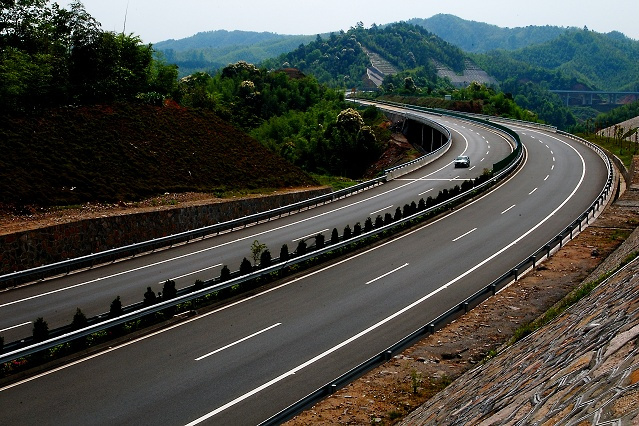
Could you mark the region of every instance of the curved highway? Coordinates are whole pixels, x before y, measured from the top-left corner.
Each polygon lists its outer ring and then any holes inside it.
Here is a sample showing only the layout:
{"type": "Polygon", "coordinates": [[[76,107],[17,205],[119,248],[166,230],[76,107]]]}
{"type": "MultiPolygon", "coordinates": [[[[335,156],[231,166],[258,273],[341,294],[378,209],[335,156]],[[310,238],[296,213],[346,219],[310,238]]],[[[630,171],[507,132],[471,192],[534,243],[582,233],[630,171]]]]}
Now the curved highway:
{"type": "Polygon", "coordinates": [[[78,307],[89,317],[108,312],[111,301],[119,295],[125,306],[142,300],[148,286],[157,292],[162,290],[162,282],[172,278],[179,289],[191,285],[198,279],[206,280],[219,276],[222,265],[228,265],[231,270],[237,270],[244,257],[251,259],[250,245],[256,240],[268,246],[273,256],[278,256],[282,245],[287,244],[290,251],[294,251],[300,239],[312,237],[322,232],[328,240],[333,227],[341,233],[347,224],[353,227],[358,221],[363,225],[368,216],[374,220],[377,215],[394,214],[396,208],[429,196],[435,197],[441,189],[449,189],[465,180],[476,177],[511,152],[512,148],[503,135],[483,128],[463,123],[452,127],[453,146],[441,159],[411,174],[359,194],[313,209],[230,233],[219,235],[141,257],[0,293],[0,334],[9,342],[31,335],[32,321],[42,316],[51,328],[69,324],[78,307]],[[453,158],[464,153],[474,159],[470,169],[456,169],[452,167],[453,158]]]}
{"type": "MultiPolygon", "coordinates": [[[[2,420],[10,424],[221,424],[248,425],[260,422],[399,340],[498,277],[539,248],[585,211],[600,192],[606,181],[606,165],[594,152],[576,142],[549,132],[516,128],[527,151],[527,162],[503,186],[443,218],[390,241],[330,266],[285,282],[280,286],[212,312],[203,313],[187,321],[63,367],[0,389],[0,405],[7,407],[2,420]]],[[[484,152],[505,148],[480,140],[478,144],[469,143],[467,148],[457,142],[449,157],[442,160],[437,179],[450,179],[463,172],[450,166],[450,157],[467,150],[475,164],[484,152]]],[[[424,170],[407,179],[392,183],[393,187],[414,187],[415,192],[425,191],[435,183],[424,170]]],[[[470,137],[470,126],[441,117],[443,124],[470,137]]],[[[371,214],[370,208],[360,211],[359,221],[371,214]]],[[[374,195],[368,192],[357,197],[364,199],[374,195]]],[[[380,190],[387,191],[392,185],[383,185],[380,190]]],[[[307,213],[318,214],[319,208],[307,213]]],[[[360,198],[349,198],[352,204],[360,198]]]]}

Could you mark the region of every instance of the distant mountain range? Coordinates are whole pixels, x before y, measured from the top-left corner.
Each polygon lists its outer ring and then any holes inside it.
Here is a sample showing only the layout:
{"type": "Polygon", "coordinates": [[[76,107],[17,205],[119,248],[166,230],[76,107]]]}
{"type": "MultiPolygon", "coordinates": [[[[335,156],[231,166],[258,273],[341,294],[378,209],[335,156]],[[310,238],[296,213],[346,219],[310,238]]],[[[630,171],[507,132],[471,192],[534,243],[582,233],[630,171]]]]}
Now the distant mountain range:
{"type": "Polygon", "coordinates": [[[554,26],[532,26],[513,28],[504,28],[489,24],[461,19],[453,15],[445,14],[439,14],[427,19],[414,18],[407,22],[424,28],[467,52],[480,53],[498,49],[514,50],[537,44],[543,43],[558,37],[570,29],[554,26]]]}
{"type": "Polygon", "coordinates": [[[234,31],[218,30],[217,31],[201,32],[187,38],[177,40],[171,39],[154,44],[154,49],[162,54],[168,63],[174,63],[178,65],[182,77],[198,71],[206,71],[211,72],[241,60],[251,63],[259,63],[265,60],[293,50],[301,44],[305,44],[315,39],[315,36],[303,35],[284,35],[267,32],[234,31]]]}
{"type": "Polygon", "coordinates": [[[178,65],[182,76],[197,71],[213,72],[229,64],[241,60],[274,68],[286,66],[298,67],[304,72],[314,75],[319,81],[334,85],[352,87],[366,83],[366,74],[373,77],[379,85],[384,76],[376,73],[376,67],[371,63],[385,63],[399,73],[418,67],[424,67],[426,74],[432,74],[433,64],[441,73],[442,65],[448,75],[465,81],[464,72],[473,62],[489,73],[484,82],[492,82],[491,76],[501,84],[507,81],[539,83],[550,89],[581,89],[632,91],[639,91],[639,42],[628,38],[619,32],[604,34],[572,27],[534,26],[510,29],[462,19],[452,15],[440,14],[427,19],[413,19],[408,22],[376,26],[368,29],[359,26],[352,31],[310,36],[300,36],[240,31],[215,31],[199,33],[186,39],[158,42],[153,48],[163,53],[167,61],[178,65]]]}

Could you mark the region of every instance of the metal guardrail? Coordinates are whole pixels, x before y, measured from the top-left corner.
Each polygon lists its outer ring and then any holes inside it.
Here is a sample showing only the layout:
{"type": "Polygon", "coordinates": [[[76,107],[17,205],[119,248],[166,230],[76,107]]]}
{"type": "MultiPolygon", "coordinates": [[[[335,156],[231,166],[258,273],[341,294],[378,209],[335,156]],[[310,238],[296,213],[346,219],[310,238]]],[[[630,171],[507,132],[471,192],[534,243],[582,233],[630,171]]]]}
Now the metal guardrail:
{"type": "Polygon", "coordinates": [[[356,185],[307,200],[233,220],[188,231],[87,255],[0,276],[0,288],[15,285],[34,280],[42,279],[60,274],[65,274],[84,268],[91,268],[99,264],[113,262],[119,259],[191,241],[211,235],[258,223],[277,217],[337,200],[365,190],[400,176],[397,171],[403,169],[405,174],[434,160],[440,156],[450,147],[452,140],[451,134],[445,127],[423,117],[418,117],[423,123],[434,127],[447,137],[447,142],[439,149],[409,162],[385,170],[382,176],[356,185]]]}
{"type": "Polygon", "coordinates": [[[582,231],[584,223],[588,226],[591,215],[594,219],[597,212],[603,208],[612,195],[614,186],[612,163],[603,150],[587,141],[564,132],[558,132],[563,135],[574,139],[595,150],[606,164],[608,172],[606,184],[596,199],[587,210],[549,242],[537,250],[529,257],[482,289],[475,293],[388,348],[365,361],[361,364],[296,402],[260,424],[260,426],[269,426],[279,424],[289,419],[306,408],[313,405],[369,370],[389,360],[395,355],[425,336],[429,335],[463,315],[499,291],[518,279],[545,257],[547,259],[563,246],[567,238],[569,242],[574,236],[582,231]]]}
{"type": "MultiPolygon", "coordinates": [[[[515,168],[521,156],[509,167],[485,182],[440,204],[416,213],[400,220],[335,244],[328,244],[322,249],[310,252],[302,256],[298,256],[286,262],[281,263],[220,283],[215,279],[205,281],[203,289],[185,294],[163,302],[129,312],[115,318],[105,320],[81,329],[58,335],[54,329],[51,333],[55,336],[43,342],[30,344],[12,350],[12,347],[20,346],[18,341],[4,347],[10,351],[0,355],[0,364],[63,344],[115,326],[123,324],[166,309],[176,305],[194,300],[216,291],[222,290],[260,277],[308,260],[322,254],[339,249],[357,242],[385,232],[396,226],[402,225],[417,218],[457,202],[468,196],[474,191],[481,191],[509,174],[511,169],[515,168]]],[[[136,308],[141,304],[135,304],[131,306],[136,308]]],[[[97,317],[107,317],[106,313],[97,317]]],[[[126,306],[125,311],[131,308],[126,306]]]]}

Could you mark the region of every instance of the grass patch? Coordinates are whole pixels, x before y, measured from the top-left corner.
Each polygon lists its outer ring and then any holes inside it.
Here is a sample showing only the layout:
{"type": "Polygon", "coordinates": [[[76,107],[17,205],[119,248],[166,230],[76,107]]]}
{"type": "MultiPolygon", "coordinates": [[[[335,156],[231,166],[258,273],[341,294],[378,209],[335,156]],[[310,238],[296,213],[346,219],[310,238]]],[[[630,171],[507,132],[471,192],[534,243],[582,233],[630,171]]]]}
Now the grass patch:
{"type": "Polygon", "coordinates": [[[633,260],[639,256],[639,251],[635,251],[624,258],[617,268],[602,275],[595,280],[584,284],[573,291],[538,318],[531,322],[522,326],[515,331],[513,336],[507,344],[511,345],[519,341],[546,325],[559,316],[570,307],[574,305],[589,294],[600,284],[633,260]]]}
{"type": "Polygon", "coordinates": [[[325,175],[311,174],[311,176],[323,186],[329,186],[335,191],[353,186],[360,182],[344,177],[333,176],[325,175]]]}
{"type": "Polygon", "coordinates": [[[607,150],[620,158],[624,165],[629,169],[632,163],[632,157],[638,153],[637,151],[638,147],[634,142],[624,141],[621,143],[617,140],[603,136],[599,136],[595,134],[576,134],[580,137],[607,150]]]}

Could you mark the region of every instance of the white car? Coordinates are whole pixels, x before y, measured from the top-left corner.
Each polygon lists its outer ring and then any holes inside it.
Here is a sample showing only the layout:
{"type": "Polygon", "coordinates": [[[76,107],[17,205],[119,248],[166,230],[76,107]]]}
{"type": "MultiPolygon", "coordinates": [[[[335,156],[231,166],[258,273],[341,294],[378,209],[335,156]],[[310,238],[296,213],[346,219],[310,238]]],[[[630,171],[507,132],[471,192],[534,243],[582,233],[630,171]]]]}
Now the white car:
{"type": "Polygon", "coordinates": [[[454,164],[455,168],[462,167],[466,168],[470,167],[470,158],[467,156],[459,156],[454,160],[454,164]]]}

